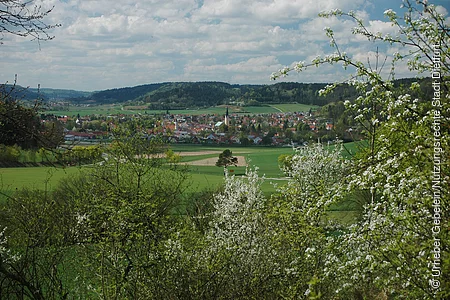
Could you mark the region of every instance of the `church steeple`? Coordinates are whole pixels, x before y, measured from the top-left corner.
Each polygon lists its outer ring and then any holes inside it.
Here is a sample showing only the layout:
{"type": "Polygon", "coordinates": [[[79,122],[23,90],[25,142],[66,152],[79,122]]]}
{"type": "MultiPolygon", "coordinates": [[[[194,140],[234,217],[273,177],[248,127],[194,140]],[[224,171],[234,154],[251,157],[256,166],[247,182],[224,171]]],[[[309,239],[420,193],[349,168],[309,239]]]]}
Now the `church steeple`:
{"type": "Polygon", "coordinates": [[[228,107],[227,105],[226,112],[224,122],[226,126],[229,126],[229,112],[228,107]]]}

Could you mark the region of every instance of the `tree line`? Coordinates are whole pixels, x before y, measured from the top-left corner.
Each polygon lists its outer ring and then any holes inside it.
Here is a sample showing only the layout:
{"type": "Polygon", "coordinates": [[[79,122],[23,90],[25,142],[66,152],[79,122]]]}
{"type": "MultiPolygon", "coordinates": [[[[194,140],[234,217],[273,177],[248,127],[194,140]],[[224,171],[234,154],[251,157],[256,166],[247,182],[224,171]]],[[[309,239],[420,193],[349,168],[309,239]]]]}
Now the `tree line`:
{"type": "MultiPolygon", "coordinates": [[[[93,101],[99,104],[128,102],[148,105],[149,109],[180,109],[198,107],[207,107],[224,104],[250,105],[254,106],[277,103],[296,103],[322,106],[332,102],[349,100],[354,101],[360,94],[354,86],[344,83],[336,87],[331,94],[320,95],[320,91],[326,87],[328,83],[307,83],[289,82],[277,83],[270,85],[247,85],[229,84],[221,82],[169,82],[114,89],[96,92],[89,96],[82,98],[72,99],[73,102],[82,102],[93,101]]],[[[412,78],[393,81],[397,85],[407,85],[415,80],[412,78]]],[[[423,85],[426,86],[427,79],[423,79],[423,85]]],[[[432,91],[424,89],[430,96],[432,91]]]]}

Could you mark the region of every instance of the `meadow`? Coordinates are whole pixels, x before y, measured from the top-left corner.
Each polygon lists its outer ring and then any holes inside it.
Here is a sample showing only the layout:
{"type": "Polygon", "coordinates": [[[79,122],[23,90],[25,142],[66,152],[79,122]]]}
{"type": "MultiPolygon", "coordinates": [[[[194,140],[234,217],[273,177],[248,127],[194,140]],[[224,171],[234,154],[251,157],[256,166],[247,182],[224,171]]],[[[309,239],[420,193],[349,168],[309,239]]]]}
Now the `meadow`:
{"type": "MultiPolygon", "coordinates": [[[[165,114],[167,110],[149,110],[142,106],[125,106],[114,104],[109,105],[83,106],[70,106],[66,109],[62,110],[46,110],[45,113],[59,115],[75,116],[79,114],[80,116],[95,115],[102,115],[135,114],[165,114]]],[[[259,114],[283,112],[294,112],[314,110],[319,106],[300,104],[274,104],[276,105],[260,106],[250,106],[246,107],[234,106],[229,106],[229,113],[250,114],[259,114]]],[[[211,114],[224,115],[226,107],[222,105],[213,107],[197,109],[173,110],[169,110],[169,113],[174,114],[196,115],[211,114]]]]}
{"type": "Polygon", "coordinates": [[[60,180],[68,176],[75,176],[80,170],[80,168],[74,167],[63,168],[55,167],[19,167],[15,168],[0,168],[0,203],[4,202],[8,196],[12,195],[14,191],[24,189],[22,188],[33,189],[47,190],[49,191],[53,190],[58,184],[60,180]]]}
{"type": "Polygon", "coordinates": [[[318,109],[320,107],[318,106],[313,105],[299,104],[296,103],[292,104],[275,104],[270,106],[281,112],[299,112],[304,111],[302,112],[307,112],[311,109],[313,111],[318,109]]]}
{"type": "MultiPolygon", "coordinates": [[[[295,153],[291,147],[262,147],[214,146],[186,145],[180,144],[169,147],[177,154],[181,154],[181,163],[193,162],[207,158],[217,158],[223,150],[228,149],[232,151],[234,156],[244,156],[246,160],[248,167],[252,168],[257,167],[259,175],[263,176],[268,180],[281,180],[284,176],[278,167],[278,157],[283,154],[290,154],[295,153]],[[183,153],[190,153],[184,156],[183,153]]],[[[63,168],[54,166],[56,167],[29,167],[7,168],[0,168],[0,187],[2,191],[13,191],[23,187],[44,189],[47,184],[47,189],[51,190],[62,177],[74,175],[80,171],[80,167],[67,167],[63,168]]],[[[203,166],[194,164],[188,167],[193,181],[201,188],[207,187],[213,185],[223,183],[223,168],[214,166],[203,166]]],[[[348,157],[350,153],[354,154],[357,150],[357,145],[354,143],[345,143],[344,157],[348,157]]],[[[241,166],[237,167],[231,166],[228,170],[232,170],[232,174],[239,176],[245,175],[246,167],[241,166]]]]}
{"type": "MultiPolygon", "coordinates": [[[[175,153],[184,152],[195,152],[199,153],[207,151],[217,151],[217,154],[207,154],[191,155],[182,157],[181,162],[188,162],[213,157],[217,157],[223,150],[228,149],[232,151],[234,156],[244,156],[249,168],[257,168],[259,176],[264,176],[266,179],[262,185],[263,192],[268,195],[276,191],[273,183],[282,184],[286,182],[282,173],[278,165],[278,157],[282,154],[293,154],[293,148],[251,147],[237,147],[219,146],[215,147],[193,146],[187,146],[177,145],[172,148],[175,153]]],[[[224,179],[223,168],[214,166],[201,166],[191,165],[189,169],[194,186],[196,186],[200,189],[217,187],[222,184],[224,179]]],[[[232,166],[228,168],[231,175],[244,176],[246,171],[246,167],[240,166],[236,167],[232,166]]]]}
{"type": "MultiPolygon", "coordinates": [[[[278,164],[278,157],[283,154],[291,154],[295,151],[289,147],[278,148],[274,147],[247,147],[180,145],[172,145],[171,148],[175,154],[181,154],[180,164],[191,163],[187,168],[189,175],[189,181],[187,193],[197,193],[205,190],[216,191],[224,182],[224,168],[212,165],[208,166],[202,165],[196,165],[196,162],[207,158],[216,159],[223,150],[229,149],[233,152],[233,156],[244,156],[248,166],[228,167],[229,175],[244,176],[247,168],[257,169],[259,176],[264,178],[261,188],[265,195],[269,196],[276,191],[276,186],[284,185],[287,181],[278,164]]],[[[0,204],[6,200],[15,191],[23,188],[47,190],[51,192],[57,185],[60,180],[69,176],[75,176],[84,168],[89,168],[93,166],[86,165],[61,168],[57,167],[31,167],[9,168],[0,168],[0,204]]],[[[341,205],[332,207],[329,216],[344,223],[353,222],[355,214],[347,202],[341,205]]],[[[355,153],[357,146],[353,143],[349,143],[344,146],[351,152],[355,153]]],[[[344,150],[343,157],[348,156],[348,152],[344,150]]]]}
{"type": "MultiPolygon", "coordinates": [[[[244,156],[250,166],[258,166],[260,175],[264,175],[269,178],[279,179],[282,175],[279,169],[277,160],[279,155],[292,153],[292,148],[241,147],[212,147],[181,145],[175,145],[171,148],[175,153],[186,152],[193,152],[192,155],[181,157],[181,163],[190,162],[207,158],[218,157],[219,153],[226,149],[231,149],[234,155],[244,156]],[[201,154],[206,151],[215,151],[215,154],[201,154]]],[[[75,174],[80,171],[80,167],[68,167],[64,168],[54,167],[21,167],[17,168],[0,168],[0,190],[4,193],[10,193],[15,190],[23,187],[45,189],[52,190],[63,177],[77,175],[75,174]]],[[[191,176],[192,187],[196,187],[200,190],[209,187],[219,186],[224,180],[223,168],[214,166],[199,166],[193,165],[188,168],[191,176]]],[[[230,167],[231,173],[240,176],[245,174],[245,167],[230,167]]],[[[267,186],[269,192],[271,189],[267,186]]]]}

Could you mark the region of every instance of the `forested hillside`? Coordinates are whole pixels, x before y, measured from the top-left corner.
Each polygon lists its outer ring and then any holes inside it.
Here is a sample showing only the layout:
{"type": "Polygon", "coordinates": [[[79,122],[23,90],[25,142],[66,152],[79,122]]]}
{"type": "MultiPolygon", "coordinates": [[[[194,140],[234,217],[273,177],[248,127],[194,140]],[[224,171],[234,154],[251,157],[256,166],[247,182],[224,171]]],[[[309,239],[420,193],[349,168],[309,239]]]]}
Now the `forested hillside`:
{"type": "Polygon", "coordinates": [[[88,97],[93,93],[91,92],[79,91],[75,90],[61,89],[43,88],[39,89],[33,88],[29,88],[30,91],[35,93],[39,93],[45,96],[46,99],[52,100],[56,100],[71,99],[81,97],[88,97]]]}
{"type": "Polygon", "coordinates": [[[16,85],[4,84],[6,85],[0,85],[0,92],[4,95],[9,95],[9,97],[13,99],[24,100],[48,100],[47,96],[41,92],[39,92],[35,89],[24,88],[24,87],[16,85]]]}
{"type": "Polygon", "coordinates": [[[112,89],[95,92],[90,96],[85,98],[75,99],[78,101],[94,100],[95,102],[104,104],[107,103],[123,102],[132,100],[146,94],[159,89],[166,85],[170,85],[170,83],[156,83],[154,84],[141,85],[133,87],[128,87],[112,89]]]}
{"type": "MultiPolygon", "coordinates": [[[[100,104],[129,102],[148,105],[152,109],[174,109],[194,107],[207,107],[221,104],[236,103],[242,105],[250,105],[254,106],[272,103],[297,103],[322,106],[335,101],[352,100],[356,99],[358,95],[354,87],[347,84],[339,85],[332,94],[320,96],[318,92],[326,87],[328,83],[308,83],[286,82],[269,85],[246,85],[230,84],[222,82],[173,82],[171,83],[160,83],[113,89],[96,92],[89,96],[72,100],[76,102],[94,102],[100,104]]],[[[413,78],[398,80],[394,83],[398,86],[411,84],[413,78]]],[[[422,79],[424,88],[430,85],[425,84],[428,79],[422,79]]]]}
{"type": "Polygon", "coordinates": [[[237,102],[243,105],[261,105],[269,103],[291,103],[295,102],[304,104],[323,105],[338,100],[354,98],[356,94],[354,89],[347,85],[343,85],[336,90],[335,94],[325,97],[319,97],[319,91],[327,85],[326,83],[279,83],[271,85],[233,85],[221,82],[176,82],[172,83],[153,84],[140,86],[115,89],[98,92],[89,97],[84,100],[93,100],[97,103],[107,103],[124,102],[129,101],[149,104],[151,108],[156,109],[196,107],[206,107],[233,102],[237,102]]]}
{"type": "Polygon", "coordinates": [[[0,91],[4,94],[9,94],[13,99],[22,100],[41,100],[45,101],[52,100],[64,100],[68,99],[73,100],[79,98],[85,99],[89,97],[93,93],[89,92],[72,90],[64,89],[40,88],[31,88],[19,86],[19,85],[6,84],[4,85],[0,85],[0,91]]]}
{"type": "MultiPolygon", "coordinates": [[[[4,85],[5,94],[11,93],[12,98],[24,100],[63,100],[75,103],[86,103],[105,104],[118,103],[143,104],[148,105],[150,109],[180,109],[198,107],[208,107],[223,104],[236,104],[244,106],[255,106],[278,103],[296,103],[322,106],[336,101],[353,100],[357,98],[358,94],[353,86],[346,84],[338,85],[332,94],[320,96],[318,92],[326,87],[328,83],[307,83],[285,82],[268,85],[246,85],[230,84],[222,82],[166,82],[105,90],[96,92],[88,92],[72,90],[44,88],[40,89],[9,85],[4,85]]],[[[432,98],[432,91],[429,77],[420,81],[422,93],[432,98]]],[[[414,78],[407,78],[394,81],[395,87],[409,86],[414,78]]]]}

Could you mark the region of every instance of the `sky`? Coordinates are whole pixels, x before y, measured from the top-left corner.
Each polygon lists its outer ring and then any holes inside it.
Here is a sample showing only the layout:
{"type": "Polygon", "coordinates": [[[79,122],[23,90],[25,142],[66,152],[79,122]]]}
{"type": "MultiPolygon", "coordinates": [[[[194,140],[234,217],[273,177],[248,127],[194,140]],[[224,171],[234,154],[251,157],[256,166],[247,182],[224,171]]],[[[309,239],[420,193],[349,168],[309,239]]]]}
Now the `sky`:
{"type": "MultiPolygon", "coordinates": [[[[390,59],[394,53],[402,51],[398,46],[386,47],[351,34],[351,29],[355,24],[348,19],[325,19],[317,16],[321,11],[339,8],[345,11],[354,10],[364,21],[368,28],[376,32],[396,33],[384,13],[388,8],[401,13],[401,0],[175,0],[34,0],[43,9],[54,7],[52,11],[44,20],[47,24],[62,24],[48,33],[56,37],[50,41],[36,42],[26,38],[3,34],[0,50],[0,83],[13,82],[17,73],[17,85],[34,87],[70,89],[92,91],[171,81],[220,81],[232,84],[272,84],[270,74],[297,61],[309,61],[319,55],[323,56],[334,52],[324,31],[325,26],[334,29],[341,50],[362,61],[375,61],[375,50],[379,47],[381,56],[390,59]]],[[[310,82],[329,82],[342,81],[347,72],[338,66],[327,66],[298,73],[292,73],[281,81],[310,82]]],[[[450,12],[450,0],[432,0],[428,2],[438,4],[442,13],[450,12]]],[[[396,71],[396,77],[412,77],[406,66],[400,66],[396,71]]]]}

